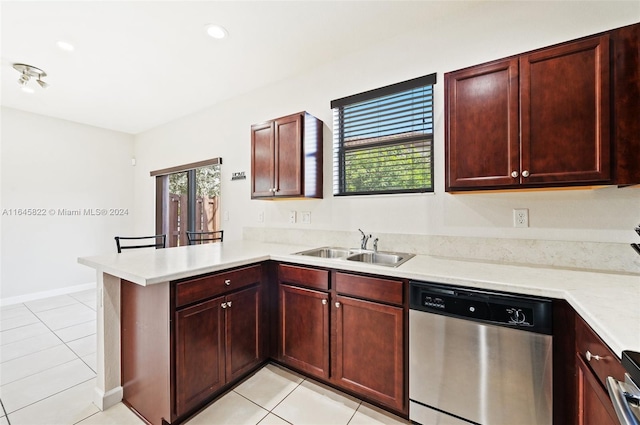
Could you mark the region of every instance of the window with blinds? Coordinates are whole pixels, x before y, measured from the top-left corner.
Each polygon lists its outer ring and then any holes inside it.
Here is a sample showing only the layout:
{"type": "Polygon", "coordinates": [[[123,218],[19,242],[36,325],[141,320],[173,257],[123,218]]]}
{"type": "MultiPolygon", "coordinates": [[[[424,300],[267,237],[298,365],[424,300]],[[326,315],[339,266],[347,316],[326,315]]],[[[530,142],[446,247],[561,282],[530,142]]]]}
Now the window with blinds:
{"type": "Polygon", "coordinates": [[[334,132],[334,195],[350,195],[433,192],[432,166],[433,158],[433,86],[436,82],[436,73],[332,101],[334,132]]]}

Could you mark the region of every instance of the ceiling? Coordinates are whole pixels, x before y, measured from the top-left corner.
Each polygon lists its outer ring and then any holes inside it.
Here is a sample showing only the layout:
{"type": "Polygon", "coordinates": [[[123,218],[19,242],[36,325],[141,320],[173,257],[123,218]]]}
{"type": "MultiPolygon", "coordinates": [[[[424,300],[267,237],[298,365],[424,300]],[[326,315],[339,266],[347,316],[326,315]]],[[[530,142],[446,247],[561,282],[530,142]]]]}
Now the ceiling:
{"type": "Polygon", "coordinates": [[[0,2],[1,22],[1,102],[3,106],[132,134],[139,133],[233,97],[293,76],[385,39],[424,25],[428,22],[469,6],[471,2],[443,1],[159,1],[4,1],[0,2]],[[48,75],[44,80],[51,86],[43,90],[32,81],[35,93],[23,93],[17,83],[20,74],[11,68],[14,63],[25,63],[43,69],[48,75]],[[230,36],[223,40],[215,40],[205,33],[205,24],[216,23],[226,28],[230,36]],[[55,44],[61,40],[72,43],[76,49],[72,52],[61,51],[55,44]]]}

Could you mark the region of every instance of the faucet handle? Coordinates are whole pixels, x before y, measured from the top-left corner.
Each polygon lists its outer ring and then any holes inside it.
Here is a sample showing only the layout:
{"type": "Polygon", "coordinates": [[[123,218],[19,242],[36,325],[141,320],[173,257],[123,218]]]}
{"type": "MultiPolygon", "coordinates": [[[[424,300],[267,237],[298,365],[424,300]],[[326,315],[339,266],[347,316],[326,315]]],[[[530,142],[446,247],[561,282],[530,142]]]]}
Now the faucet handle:
{"type": "Polygon", "coordinates": [[[374,252],[377,252],[378,250],[378,244],[379,238],[375,238],[373,242],[373,248],[374,252]]]}

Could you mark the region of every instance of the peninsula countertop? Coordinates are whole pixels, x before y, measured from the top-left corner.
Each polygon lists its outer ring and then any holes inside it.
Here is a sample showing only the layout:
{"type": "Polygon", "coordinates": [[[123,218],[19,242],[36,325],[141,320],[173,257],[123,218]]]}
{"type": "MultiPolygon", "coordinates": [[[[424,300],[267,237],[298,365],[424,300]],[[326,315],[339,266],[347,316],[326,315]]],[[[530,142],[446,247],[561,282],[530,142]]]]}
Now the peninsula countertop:
{"type": "Polygon", "coordinates": [[[144,286],[218,271],[263,261],[270,260],[426,281],[562,299],[566,300],[585,320],[619,357],[623,350],[640,351],[640,276],[492,263],[417,255],[397,268],[366,264],[339,259],[329,259],[295,255],[295,253],[317,246],[277,244],[247,241],[230,241],[221,243],[152,250],[135,250],[105,255],[79,258],[77,262],[97,270],[144,286]]]}

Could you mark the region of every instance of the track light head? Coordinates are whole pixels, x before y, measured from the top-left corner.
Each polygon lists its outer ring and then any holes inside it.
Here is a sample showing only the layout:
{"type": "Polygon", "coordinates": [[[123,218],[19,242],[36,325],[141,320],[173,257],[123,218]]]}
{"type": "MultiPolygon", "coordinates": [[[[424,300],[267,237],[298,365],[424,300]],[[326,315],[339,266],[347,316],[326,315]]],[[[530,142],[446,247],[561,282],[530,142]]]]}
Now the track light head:
{"type": "Polygon", "coordinates": [[[18,83],[22,88],[26,92],[33,92],[33,88],[27,87],[27,85],[32,77],[36,77],[36,82],[41,86],[39,87],[45,88],[49,86],[49,84],[41,80],[48,75],[44,71],[36,67],[30,65],[24,64],[16,63],[12,66],[17,71],[21,73],[18,83]]]}

